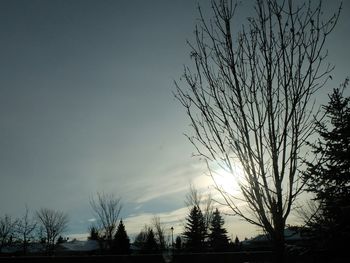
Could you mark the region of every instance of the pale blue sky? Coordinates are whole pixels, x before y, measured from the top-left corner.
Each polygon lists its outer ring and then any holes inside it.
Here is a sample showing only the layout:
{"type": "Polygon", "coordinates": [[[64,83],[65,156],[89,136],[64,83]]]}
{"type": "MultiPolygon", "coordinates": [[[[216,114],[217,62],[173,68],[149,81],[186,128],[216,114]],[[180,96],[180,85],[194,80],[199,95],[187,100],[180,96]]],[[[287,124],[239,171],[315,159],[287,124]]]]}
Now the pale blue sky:
{"type": "MultiPolygon", "coordinates": [[[[187,39],[191,40],[198,13],[196,7],[198,1],[190,0],[139,0],[109,1],[78,0],[72,1],[46,0],[0,0],[0,214],[8,213],[16,217],[23,212],[26,204],[33,210],[43,207],[51,207],[67,212],[70,218],[69,233],[85,233],[93,216],[87,199],[99,190],[121,196],[124,204],[122,215],[126,220],[126,230],[137,233],[151,216],[159,215],[172,224],[177,224],[176,230],[180,233],[185,196],[191,181],[205,188],[211,182],[203,176],[203,168],[190,156],[194,150],[183,134],[188,128],[189,122],[183,109],[171,93],[174,88],[173,81],[180,77],[184,64],[189,63],[189,49],[186,44],[187,39]]],[[[349,73],[349,13],[349,2],[345,1],[340,21],[329,42],[329,61],[336,65],[333,80],[329,85],[338,85],[349,73]]],[[[230,228],[232,234],[250,236],[256,229],[244,228],[245,234],[237,221],[230,228]]],[[[326,8],[334,11],[339,1],[325,1],[326,8]]],[[[243,18],[250,7],[246,3],[238,15],[243,18]]],[[[207,14],[209,1],[200,1],[207,14]]]]}

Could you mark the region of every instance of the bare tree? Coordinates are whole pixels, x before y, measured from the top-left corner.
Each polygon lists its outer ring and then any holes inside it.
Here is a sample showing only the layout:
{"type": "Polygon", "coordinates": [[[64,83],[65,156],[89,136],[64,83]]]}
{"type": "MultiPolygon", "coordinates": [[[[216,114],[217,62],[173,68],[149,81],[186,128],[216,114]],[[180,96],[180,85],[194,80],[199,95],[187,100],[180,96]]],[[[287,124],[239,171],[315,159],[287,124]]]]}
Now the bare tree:
{"type": "Polygon", "coordinates": [[[17,220],[12,219],[9,215],[5,215],[2,217],[0,217],[0,254],[1,252],[3,247],[6,245],[10,244],[13,238],[15,231],[15,227],[17,223],[17,220]]]}
{"type": "Polygon", "coordinates": [[[38,221],[41,226],[46,244],[46,248],[47,252],[52,252],[54,249],[57,237],[61,234],[67,229],[68,225],[68,217],[65,213],[51,209],[46,208],[42,208],[36,212],[36,216],[38,220],[38,221]]]}
{"type": "Polygon", "coordinates": [[[23,249],[23,253],[26,254],[28,246],[31,240],[33,240],[34,236],[34,231],[36,228],[37,224],[30,216],[30,212],[27,206],[26,207],[25,212],[23,216],[19,219],[17,223],[16,230],[17,237],[21,243],[23,249]]]}
{"type": "Polygon", "coordinates": [[[152,220],[152,224],[154,228],[154,232],[156,240],[159,246],[160,250],[164,250],[166,247],[166,238],[165,240],[166,235],[164,226],[161,224],[160,217],[158,216],[154,216],[152,220]]]}
{"type": "Polygon", "coordinates": [[[210,171],[214,164],[235,174],[234,166],[239,162],[244,170],[244,179],[240,181],[241,196],[233,196],[217,186],[225,201],[234,213],[247,221],[264,229],[272,239],[277,257],[282,261],[284,246],[284,228],[294,202],[304,186],[299,180],[300,159],[305,152],[306,140],[314,131],[313,118],[317,111],[314,105],[314,94],[324,86],[333,67],[324,63],[327,54],[324,50],[325,41],[337,22],[340,10],[326,20],[322,19],[322,3],[300,1],[302,5],[294,6],[295,1],[257,0],[254,7],[255,15],[247,19],[247,24],[235,29],[238,33],[234,35],[232,27],[234,15],[238,5],[228,0],[212,1],[213,20],[206,21],[199,6],[200,24],[196,27],[194,43],[189,43],[193,68],[185,67],[183,78],[186,84],[183,88],[177,81],[175,96],[185,108],[195,135],[188,135],[188,139],[195,147],[199,156],[205,159],[210,171]]]}
{"type": "Polygon", "coordinates": [[[112,247],[113,237],[116,230],[119,219],[119,217],[122,207],[121,198],[113,196],[113,194],[97,193],[96,199],[92,198],[90,200],[90,205],[93,211],[97,217],[99,225],[99,229],[102,230],[104,236],[110,249],[112,247]]]}
{"type": "Polygon", "coordinates": [[[210,225],[213,215],[214,211],[213,200],[212,196],[210,193],[206,195],[199,193],[198,189],[197,189],[192,185],[190,185],[189,193],[186,195],[186,199],[185,203],[189,209],[191,209],[195,206],[199,208],[203,214],[206,232],[208,233],[210,225]]]}

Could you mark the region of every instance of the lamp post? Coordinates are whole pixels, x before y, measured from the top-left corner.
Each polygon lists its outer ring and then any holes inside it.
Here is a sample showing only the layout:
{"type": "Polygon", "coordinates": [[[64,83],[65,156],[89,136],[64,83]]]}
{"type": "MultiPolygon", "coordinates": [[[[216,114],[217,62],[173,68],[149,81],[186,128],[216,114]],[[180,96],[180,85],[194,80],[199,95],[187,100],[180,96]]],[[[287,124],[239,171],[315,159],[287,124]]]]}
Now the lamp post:
{"type": "Polygon", "coordinates": [[[171,235],[172,239],[172,250],[174,250],[174,246],[173,233],[174,229],[175,228],[171,227],[171,231],[172,237],[171,235]]]}

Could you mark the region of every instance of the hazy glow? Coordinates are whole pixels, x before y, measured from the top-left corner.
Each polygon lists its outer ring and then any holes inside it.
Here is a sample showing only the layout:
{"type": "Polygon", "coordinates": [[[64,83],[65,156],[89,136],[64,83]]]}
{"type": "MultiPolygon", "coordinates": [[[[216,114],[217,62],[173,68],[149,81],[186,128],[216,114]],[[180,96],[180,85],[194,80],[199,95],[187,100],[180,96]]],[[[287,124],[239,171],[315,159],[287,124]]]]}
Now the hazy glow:
{"type": "Polygon", "coordinates": [[[240,193],[240,184],[242,184],[244,176],[244,172],[242,167],[239,163],[235,163],[232,170],[232,174],[227,167],[226,169],[222,166],[212,170],[212,179],[218,188],[222,190],[225,193],[236,196],[240,193]]]}

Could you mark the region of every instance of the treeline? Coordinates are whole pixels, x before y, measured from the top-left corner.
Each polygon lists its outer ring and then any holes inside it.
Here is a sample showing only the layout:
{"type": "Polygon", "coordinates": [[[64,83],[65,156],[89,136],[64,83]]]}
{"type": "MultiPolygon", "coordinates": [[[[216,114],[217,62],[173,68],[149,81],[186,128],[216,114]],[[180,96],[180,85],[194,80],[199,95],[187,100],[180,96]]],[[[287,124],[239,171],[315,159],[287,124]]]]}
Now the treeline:
{"type": "Polygon", "coordinates": [[[63,212],[52,209],[42,208],[35,212],[35,216],[31,216],[28,207],[26,207],[24,215],[19,218],[12,218],[11,216],[7,215],[0,217],[0,254],[5,247],[17,246],[23,254],[27,254],[29,247],[34,243],[38,243],[42,245],[43,250],[47,253],[53,252],[57,243],[63,241],[63,239],[60,235],[67,229],[68,223],[68,216],[63,212]]]}
{"type": "MultiPolygon", "coordinates": [[[[190,192],[186,197],[189,213],[182,233],[174,237],[174,228],[165,227],[160,218],[155,216],[150,224],[143,227],[132,244],[128,235],[123,220],[119,218],[122,207],[121,198],[116,197],[112,194],[97,193],[96,197],[90,199],[90,205],[96,217],[96,223],[90,226],[88,240],[94,240],[99,246],[94,253],[105,254],[128,254],[132,253],[150,254],[159,253],[165,250],[170,250],[174,252],[201,252],[206,251],[219,252],[237,249],[240,243],[237,236],[233,243],[227,236],[227,231],[224,227],[224,220],[218,208],[214,209],[213,202],[211,196],[203,196],[191,185],[190,192]]],[[[63,235],[69,225],[68,215],[63,212],[52,209],[42,208],[31,214],[27,206],[24,215],[20,218],[13,218],[8,215],[0,216],[0,253],[10,253],[4,248],[15,248],[16,254],[41,253],[50,255],[54,253],[58,245],[69,241],[63,235]]]]}
{"type": "Polygon", "coordinates": [[[241,246],[238,237],[233,241],[228,238],[227,231],[224,226],[224,220],[218,208],[214,208],[212,199],[210,195],[205,196],[200,194],[195,188],[191,186],[190,192],[187,196],[187,205],[189,209],[189,213],[185,220],[183,232],[175,237],[173,232],[175,228],[166,228],[159,217],[155,216],[149,225],[146,224],[141,231],[137,234],[133,243],[131,244],[122,219],[119,222],[118,227],[114,227],[118,224],[112,220],[119,217],[112,214],[120,212],[120,199],[115,199],[110,195],[98,195],[97,200],[93,201],[94,210],[100,221],[105,223],[99,226],[95,225],[90,226],[88,239],[97,241],[101,252],[105,254],[127,254],[131,253],[152,254],[159,253],[165,250],[171,250],[174,252],[220,252],[236,250],[241,246]]]}

